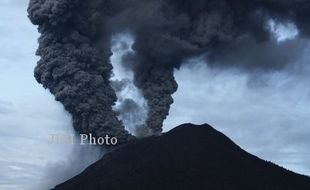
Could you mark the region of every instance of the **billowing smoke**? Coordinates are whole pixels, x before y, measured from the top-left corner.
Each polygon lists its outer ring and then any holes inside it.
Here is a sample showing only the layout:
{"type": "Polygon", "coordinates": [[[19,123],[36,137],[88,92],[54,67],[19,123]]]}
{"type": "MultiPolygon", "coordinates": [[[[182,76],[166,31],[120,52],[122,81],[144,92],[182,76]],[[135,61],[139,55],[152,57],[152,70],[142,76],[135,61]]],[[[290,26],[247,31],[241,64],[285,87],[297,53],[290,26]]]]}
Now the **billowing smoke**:
{"type": "Polygon", "coordinates": [[[145,126],[146,118],[147,120],[148,107],[146,102],[143,96],[141,91],[134,84],[134,79],[133,72],[125,68],[122,61],[122,57],[127,53],[132,52],[133,37],[130,34],[124,33],[120,34],[112,36],[112,50],[113,54],[111,57],[111,62],[113,66],[113,75],[111,79],[111,84],[116,93],[118,99],[116,103],[112,109],[118,113],[118,117],[124,124],[126,129],[134,135],[140,137],[142,137],[150,135],[150,130],[145,126]]]}
{"type": "MultiPolygon", "coordinates": [[[[34,24],[39,25],[40,39],[37,53],[41,58],[35,70],[35,78],[52,92],[58,100],[62,102],[67,110],[72,114],[74,127],[79,132],[91,132],[98,136],[102,134],[108,134],[116,136],[124,142],[133,137],[125,131],[122,123],[112,107],[116,103],[117,96],[110,82],[112,66],[109,59],[111,55],[111,36],[118,33],[127,32],[134,36],[133,51],[125,53],[122,58],[123,65],[134,72],[134,83],[142,92],[144,97],[147,101],[148,115],[145,124],[150,130],[152,134],[159,134],[162,130],[163,120],[167,117],[170,106],[173,102],[172,95],[178,88],[172,72],[187,58],[204,55],[210,65],[215,67],[230,68],[239,68],[246,71],[256,70],[271,71],[281,69],[294,62],[294,56],[299,56],[296,47],[301,48],[303,44],[302,38],[310,36],[310,2],[305,0],[198,0],[194,2],[189,0],[90,0],[86,1],[78,0],[31,0],[28,11],[30,19],[34,24]],[[270,31],[270,21],[282,24],[290,23],[295,26],[299,34],[298,40],[288,41],[281,43],[273,39],[274,32],[270,31]],[[292,57],[282,51],[292,50],[292,57]]],[[[124,105],[127,111],[135,106],[129,99],[124,105]]]]}
{"type": "Polygon", "coordinates": [[[124,128],[122,124],[118,119],[116,113],[111,109],[117,98],[116,95],[109,82],[112,68],[109,58],[111,56],[110,43],[110,35],[104,28],[105,19],[108,8],[105,1],[54,0],[31,0],[28,11],[31,21],[35,24],[39,25],[39,31],[41,35],[39,39],[39,47],[36,54],[41,57],[35,70],[35,76],[38,82],[43,84],[44,87],[49,89],[55,96],[58,101],[62,102],[65,108],[72,116],[74,128],[80,133],[91,133],[96,136],[102,136],[109,135],[118,137],[119,144],[127,141],[132,137],[124,128]]]}

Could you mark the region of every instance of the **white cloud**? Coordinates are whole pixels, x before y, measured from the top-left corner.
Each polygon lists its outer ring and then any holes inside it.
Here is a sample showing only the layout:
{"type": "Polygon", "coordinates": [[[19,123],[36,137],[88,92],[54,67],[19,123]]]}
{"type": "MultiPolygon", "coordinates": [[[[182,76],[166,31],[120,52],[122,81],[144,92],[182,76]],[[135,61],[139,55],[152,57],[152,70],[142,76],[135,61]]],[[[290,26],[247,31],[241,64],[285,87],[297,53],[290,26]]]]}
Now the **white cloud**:
{"type": "Polygon", "coordinates": [[[292,39],[298,36],[299,32],[295,24],[291,22],[287,22],[285,23],[278,22],[272,19],[270,19],[268,23],[268,25],[275,38],[276,38],[278,42],[283,42],[283,41],[292,39]]]}

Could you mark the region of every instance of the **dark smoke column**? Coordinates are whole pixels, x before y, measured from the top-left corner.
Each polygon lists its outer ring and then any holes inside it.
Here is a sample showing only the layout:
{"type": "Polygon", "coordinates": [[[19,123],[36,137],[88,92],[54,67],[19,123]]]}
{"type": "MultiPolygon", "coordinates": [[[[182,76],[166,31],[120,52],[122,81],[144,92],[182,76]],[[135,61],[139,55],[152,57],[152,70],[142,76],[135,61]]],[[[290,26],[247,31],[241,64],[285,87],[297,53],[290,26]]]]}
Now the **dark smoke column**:
{"type": "Polygon", "coordinates": [[[172,69],[154,68],[155,69],[146,70],[144,76],[139,76],[137,83],[138,87],[142,89],[144,97],[145,97],[148,103],[149,110],[148,117],[146,121],[146,124],[150,129],[151,134],[159,135],[162,131],[162,127],[164,119],[165,120],[169,113],[170,106],[173,102],[172,94],[177,90],[177,84],[174,78],[172,69]]]}
{"type": "Polygon", "coordinates": [[[111,54],[110,49],[110,36],[104,32],[104,27],[102,24],[105,18],[105,12],[106,6],[104,1],[52,0],[31,0],[28,9],[29,17],[33,24],[38,25],[41,35],[39,39],[39,47],[36,54],[41,57],[35,69],[35,77],[37,81],[50,90],[51,93],[55,95],[56,100],[61,102],[67,111],[72,115],[73,125],[76,131],[80,133],[91,133],[95,136],[104,136],[107,134],[118,138],[119,143],[124,143],[133,137],[126,132],[121,122],[117,119],[117,115],[112,110],[112,106],[116,100],[116,95],[109,83],[112,67],[109,60],[111,54]]]}

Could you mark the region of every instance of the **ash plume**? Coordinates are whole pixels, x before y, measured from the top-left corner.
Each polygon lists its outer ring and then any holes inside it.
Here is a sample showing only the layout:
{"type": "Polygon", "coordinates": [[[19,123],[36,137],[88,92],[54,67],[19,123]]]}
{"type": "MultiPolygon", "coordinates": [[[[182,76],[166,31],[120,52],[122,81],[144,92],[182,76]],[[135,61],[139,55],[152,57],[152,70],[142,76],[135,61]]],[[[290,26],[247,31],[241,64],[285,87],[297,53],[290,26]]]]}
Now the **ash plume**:
{"type": "Polygon", "coordinates": [[[110,48],[110,35],[103,30],[105,17],[106,2],[102,1],[92,1],[62,0],[31,0],[28,9],[30,19],[35,24],[39,25],[39,31],[41,35],[39,39],[39,47],[36,54],[41,57],[35,70],[35,77],[39,83],[42,83],[45,88],[48,88],[58,101],[62,102],[66,110],[72,115],[73,125],[76,130],[80,133],[91,133],[96,136],[102,136],[106,135],[116,136],[121,144],[133,137],[124,129],[122,124],[117,118],[116,113],[112,111],[112,106],[116,100],[116,94],[109,83],[112,67],[109,60],[111,53],[110,48]]]}
{"type": "Polygon", "coordinates": [[[28,9],[30,19],[34,24],[39,25],[40,39],[37,53],[41,58],[35,70],[36,79],[52,92],[58,101],[62,102],[67,110],[72,114],[74,127],[79,132],[92,132],[97,135],[105,133],[117,136],[124,142],[133,137],[124,130],[122,122],[117,119],[117,115],[112,108],[116,100],[116,95],[109,81],[112,68],[109,59],[111,55],[110,45],[111,35],[123,32],[130,32],[134,37],[133,52],[129,52],[123,56],[123,65],[134,72],[134,81],[136,86],[141,89],[149,107],[146,125],[155,135],[161,133],[163,120],[168,116],[170,105],[174,102],[171,95],[178,89],[173,74],[174,69],[179,68],[186,58],[205,55],[208,63],[214,67],[229,68],[234,67],[242,69],[248,72],[255,70],[271,71],[281,69],[293,62],[292,60],[298,53],[284,57],[280,53],[273,55],[272,59],[262,59],[258,61],[250,61],[258,57],[265,56],[260,54],[264,48],[279,48],[283,51],[301,47],[299,42],[276,43],[268,26],[268,21],[273,20],[279,23],[293,23],[299,31],[299,40],[310,36],[310,2],[305,0],[198,0],[194,2],[189,0],[91,0],[87,1],[75,0],[31,0],[28,9]],[[248,47],[256,47],[242,60],[243,53],[248,53],[248,47]],[[230,62],[234,57],[235,61],[230,62]]]}

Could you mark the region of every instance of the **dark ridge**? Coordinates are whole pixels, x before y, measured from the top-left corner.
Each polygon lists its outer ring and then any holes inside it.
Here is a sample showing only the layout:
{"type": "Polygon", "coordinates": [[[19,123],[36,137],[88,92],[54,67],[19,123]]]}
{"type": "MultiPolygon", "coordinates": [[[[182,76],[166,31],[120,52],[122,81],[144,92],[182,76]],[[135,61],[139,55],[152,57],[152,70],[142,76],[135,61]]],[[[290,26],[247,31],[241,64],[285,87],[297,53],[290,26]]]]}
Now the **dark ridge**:
{"type": "Polygon", "coordinates": [[[202,125],[183,124],[160,136],[146,138],[132,141],[131,143],[105,155],[102,159],[89,167],[79,175],[55,187],[55,190],[161,190],[259,190],[310,190],[310,178],[305,176],[294,173],[250,154],[243,150],[223,134],[206,124],[202,125]]]}

